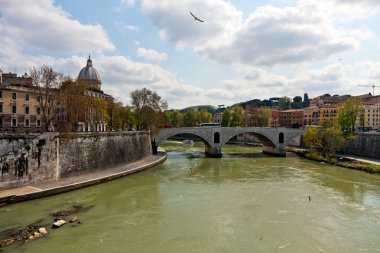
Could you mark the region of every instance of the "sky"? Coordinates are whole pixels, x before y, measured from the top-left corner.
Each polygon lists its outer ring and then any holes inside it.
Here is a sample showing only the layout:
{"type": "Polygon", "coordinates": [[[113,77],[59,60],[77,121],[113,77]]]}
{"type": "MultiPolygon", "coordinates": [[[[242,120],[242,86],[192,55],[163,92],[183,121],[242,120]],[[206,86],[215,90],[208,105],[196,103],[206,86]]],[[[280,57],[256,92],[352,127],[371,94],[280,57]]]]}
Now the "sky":
{"type": "Polygon", "coordinates": [[[86,63],[89,55],[101,78],[103,91],[125,104],[130,104],[130,92],[144,87],[155,91],[169,104],[169,108],[176,109],[197,105],[229,105],[253,99],[264,99],[287,96],[292,98],[307,93],[310,98],[327,93],[334,95],[358,95],[373,92],[372,85],[379,85],[375,89],[375,95],[380,94],[380,0],[180,0],[106,0],[0,0],[0,68],[5,72],[16,72],[20,75],[34,67],[40,67],[44,64],[52,66],[54,70],[75,78],[86,63]],[[190,11],[203,21],[197,21],[190,15],[190,11]]]}

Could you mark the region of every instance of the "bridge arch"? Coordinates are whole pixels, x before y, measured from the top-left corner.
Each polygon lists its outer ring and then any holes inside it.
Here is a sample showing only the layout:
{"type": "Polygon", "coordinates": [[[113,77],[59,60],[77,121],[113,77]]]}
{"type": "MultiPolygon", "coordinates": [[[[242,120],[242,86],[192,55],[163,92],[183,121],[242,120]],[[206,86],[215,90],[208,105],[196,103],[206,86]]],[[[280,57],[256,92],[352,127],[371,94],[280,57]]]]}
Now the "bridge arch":
{"type": "Polygon", "coordinates": [[[234,137],[240,134],[248,133],[251,134],[257,138],[263,146],[267,146],[273,148],[277,147],[276,146],[276,141],[272,139],[274,138],[272,137],[267,135],[267,134],[260,131],[255,131],[251,129],[243,129],[239,131],[235,131],[234,133],[229,133],[222,139],[224,139],[222,145],[224,145],[230,140],[234,137]]]}
{"type": "Polygon", "coordinates": [[[205,152],[208,153],[212,150],[215,145],[214,142],[214,138],[215,136],[210,134],[208,131],[204,132],[205,131],[199,131],[199,129],[195,128],[187,127],[183,127],[185,128],[166,128],[160,129],[158,136],[155,137],[155,142],[156,146],[158,146],[164,141],[173,136],[181,134],[189,134],[195,136],[201,140],[204,143],[205,147],[205,152]]]}

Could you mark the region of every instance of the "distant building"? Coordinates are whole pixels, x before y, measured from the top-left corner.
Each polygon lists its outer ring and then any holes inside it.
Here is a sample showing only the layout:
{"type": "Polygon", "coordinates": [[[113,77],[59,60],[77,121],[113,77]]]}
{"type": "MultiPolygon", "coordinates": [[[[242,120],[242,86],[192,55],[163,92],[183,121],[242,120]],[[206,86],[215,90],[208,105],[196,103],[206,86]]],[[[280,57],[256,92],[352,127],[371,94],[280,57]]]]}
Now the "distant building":
{"type": "Polygon", "coordinates": [[[379,104],[373,105],[364,105],[364,126],[367,127],[374,129],[380,129],[380,102],[379,104]]]}
{"type": "Polygon", "coordinates": [[[304,111],[302,110],[287,110],[283,111],[279,111],[279,126],[284,127],[302,127],[304,124],[304,111]]]}
{"type": "MultiPolygon", "coordinates": [[[[68,103],[63,97],[59,97],[57,108],[47,110],[47,115],[53,116],[56,112],[56,116],[52,121],[48,128],[44,126],[41,104],[42,100],[37,87],[33,85],[32,78],[25,73],[22,77],[14,73],[3,73],[0,68],[0,132],[42,132],[46,129],[53,131],[106,131],[108,123],[101,113],[93,106],[89,105],[80,105],[85,112],[83,120],[75,123],[73,127],[68,120],[68,103]]],[[[101,89],[101,83],[100,76],[97,71],[92,65],[92,61],[90,56],[87,61],[87,65],[79,72],[76,82],[87,85],[88,87],[83,95],[95,99],[103,99],[108,102],[113,99],[110,95],[104,93],[101,89]]]]}
{"type": "Polygon", "coordinates": [[[308,107],[303,109],[304,111],[304,125],[317,125],[319,121],[320,110],[318,107],[314,106],[312,107],[308,107]]]}
{"type": "Polygon", "coordinates": [[[331,96],[330,94],[325,94],[314,98],[310,100],[310,107],[323,107],[327,105],[335,104],[339,104],[343,102],[350,97],[352,96],[348,95],[342,95],[344,96],[335,95],[331,96]]]}
{"type": "Polygon", "coordinates": [[[276,110],[272,110],[271,123],[271,127],[279,127],[280,125],[280,111],[276,110]]]}
{"type": "Polygon", "coordinates": [[[0,132],[43,132],[42,124],[40,103],[41,99],[36,90],[32,85],[32,79],[25,73],[23,76],[19,77],[14,73],[3,73],[0,69],[0,132]]]}
{"type": "Polygon", "coordinates": [[[213,122],[217,123],[221,123],[222,122],[222,118],[223,112],[218,112],[216,113],[215,113],[213,118],[213,122]]]}
{"type": "MultiPolygon", "coordinates": [[[[61,129],[65,131],[92,132],[98,132],[107,131],[107,127],[108,123],[97,109],[93,107],[84,108],[86,109],[85,116],[82,121],[75,122],[75,126],[71,126],[72,122],[68,122],[68,112],[67,107],[71,105],[67,105],[66,101],[60,101],[59,110],[57,117],[57,123],[58,129],[61,129]]],[[[76,82],[78,84],[83,84],[89,86],[85,92],[84,96],[90,97],[94,99],[98,99],[113,100],[112,96],[104,93],[101,89],[101,84],[102,84],[99,73],[93,66],[91,59],[89,55],[86,66],[80,70],[76,82]]]]}
{"type": "Polygon", "coordinates": [[[89,55],[86,66],[83,68],[81,70],[78,75],[77,81],[80,82],[86,83],[92,91],[93,90],[101,91],[101,81],[100,76],[97,70],[93,67],[91,59],[89,55]]]}
{"type": "Polygon", "coordinates": [[[380,98],[379,94],[378,96],[372,96],[370,92],[369,94],[362,95],[360,96],[356,96],[356,98],[359,98],[363,104],[372,105],[376,104],[380,104],[380,98]]]}
{"type": "Polygon", "coordinates": [[[338,115],[339,109],[338,105],[326,105],[323,107],[319,108],[319,122],[328,121],[331,123],[333,123],[338,115]]]}

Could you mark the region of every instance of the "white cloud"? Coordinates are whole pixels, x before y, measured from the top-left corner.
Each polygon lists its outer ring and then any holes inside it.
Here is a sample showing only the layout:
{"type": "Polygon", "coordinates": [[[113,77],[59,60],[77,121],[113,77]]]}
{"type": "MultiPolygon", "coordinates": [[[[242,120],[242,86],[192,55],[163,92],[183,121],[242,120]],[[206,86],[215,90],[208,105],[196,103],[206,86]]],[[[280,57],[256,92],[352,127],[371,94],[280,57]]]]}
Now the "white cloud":
{"type": "Polygon", "coordinates": [[[152,49],[138,48],[136,52],[136,55],[140,58],[141,58],[154,61],[165,61],[167,58],[167,54],[165,53],[160,53],[155,50],[152,49]]]}
{"type": "Polygon", "coordinates": [[[72,52],[91,51],[115,50],[115,47],[108,37],[106,32],[101,25],[97,24],[93,25],[82,24],[77,20],[72,19],[61,7],[54,5],[52,0],[27,1],[17,0],[8,1],[4,0],[0,0],[1,9],[0,10],[0,32],[1,36],[0,40],[2,47],[13,47],[4,42],[10,41],[20,47],[32,47],[46,50],[72,52]]]}
{"type": "Polygon", "coordinates": [[[141,0],[142,10],[160,30],[160,34],[161,38],[167,38],[175,42],[179,48],[190,47],[199,53],[209,48],[218,48],[222,45],[229,43],[235,32],[241,25],[242,13],[229,3],[219,0],[206,0],[180,1],[174,2],[170,0],[154,1],[156,0],[141,0]],[[204,24],[194,20],[190,14],[190,10],[201,19],[205,21],[204,24]]]}
{"type": "Polygon", "coordinates": [[[176,43],[177,48],[181,49],[189,47],[199,54],[215,59],[223,63],[250,66],[285,64],[294,64],[324,59],[333,54],[358,48],[363,40],[368,38],[371,34],[369,30],[364,28],[358,28],[352,30],[336,26],[334,17],[331,11],[326,12],[326,5],[320,4],[312,4],[317,1],[301,0],[295,7],[279,8],[268,6],[257,7],[246,20],[242,19],[242,12],[230,3],[220,0],[174,2],[167,0],[160,1],[148,0],[142,0],[142,10],[160,30],[160,37],[170,39],[176,43]],[[204,19],[205,23],[195,22],[187,11],[193,11],[199,18],[204,19]]]}

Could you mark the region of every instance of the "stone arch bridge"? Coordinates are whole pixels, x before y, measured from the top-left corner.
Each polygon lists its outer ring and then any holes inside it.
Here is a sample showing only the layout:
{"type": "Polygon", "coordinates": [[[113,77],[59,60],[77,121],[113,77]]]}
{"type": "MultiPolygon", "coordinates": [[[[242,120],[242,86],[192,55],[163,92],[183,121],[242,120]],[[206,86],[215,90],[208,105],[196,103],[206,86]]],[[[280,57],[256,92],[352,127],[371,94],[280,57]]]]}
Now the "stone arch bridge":
{"type": "Polygon", "coordinates": [[[222,155],[222,147],[233,137],[243,133],[249,133],[255,136],[263,145],[263,152],[266,153],[281,156],[286,156],[285,147],[295,138],[303,133],[304,129],[296,129],[280,127],[281,128],[257,127],[230,127],[209,126],[205,127],[192,127],[170,128],[162,128],[156,136],[153,136],[153,144],[155,149],[164,141],[173,136],[180,134],[191,134],[196,136],[204,142],[205,146],[205,154],[218,157],[222,155]]]}

